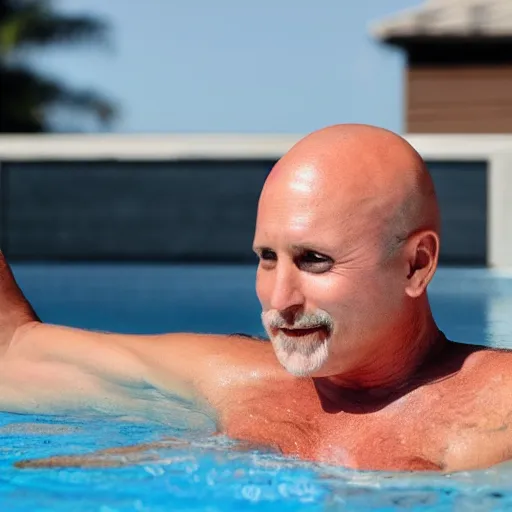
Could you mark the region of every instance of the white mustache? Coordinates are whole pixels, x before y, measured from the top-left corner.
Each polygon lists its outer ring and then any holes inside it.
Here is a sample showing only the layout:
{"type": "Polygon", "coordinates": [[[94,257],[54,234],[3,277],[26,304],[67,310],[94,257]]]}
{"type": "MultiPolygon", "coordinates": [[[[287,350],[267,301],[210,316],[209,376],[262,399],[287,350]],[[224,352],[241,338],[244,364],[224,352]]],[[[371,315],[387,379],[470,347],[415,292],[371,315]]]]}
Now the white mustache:
{"type": "Polygon", "coordinates": [[[293,324],[291,324],[285,320],[279,312],[275,310],[270,310],[262,312],[262,321],[267,328],[280,329],[286,328],[289,329],[309,329],[321,327],[325,327],[331,332],[333,328],[333,321],[330,315],[326,312],[322,310],[318,310],[313,313],[304,313],[294,318],[293,324]]]}

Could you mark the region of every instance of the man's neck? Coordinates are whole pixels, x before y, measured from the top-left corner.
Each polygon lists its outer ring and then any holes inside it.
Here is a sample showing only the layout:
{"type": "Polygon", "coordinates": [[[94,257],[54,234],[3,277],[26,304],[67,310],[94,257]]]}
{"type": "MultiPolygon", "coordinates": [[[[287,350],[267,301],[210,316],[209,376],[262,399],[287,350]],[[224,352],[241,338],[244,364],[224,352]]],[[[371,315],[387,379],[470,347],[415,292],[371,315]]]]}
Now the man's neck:
{"type": "Polygon", "coordinates": [[[389,396],[409,386],[411,380],[417,380],[425,367],[447,347],[447,340],[443,333],[439,330],[429,310],[422,321],[415,323],[416,327],[404,334],[402,339],[397,343],[386,343],[382,341],[381,346],[390,346],[390,353],[379,353],[365,365],[349,374],[343,374],[314,379],[319,391],[325,389],[331,395],[337,388],[340,393],[348,391],[374,398],[389,396]]]}

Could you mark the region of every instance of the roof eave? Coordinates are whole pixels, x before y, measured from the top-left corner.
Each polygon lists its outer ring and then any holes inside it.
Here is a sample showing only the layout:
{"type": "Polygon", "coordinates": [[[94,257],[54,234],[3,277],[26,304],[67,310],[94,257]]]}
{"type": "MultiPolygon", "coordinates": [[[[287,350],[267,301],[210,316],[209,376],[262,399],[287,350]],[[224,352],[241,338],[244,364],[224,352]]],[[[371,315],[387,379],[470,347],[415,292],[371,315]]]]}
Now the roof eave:
{"type": "Polygon", "coordinates": [[[488,44],[496,45],[497,44],[504,44],[508,45],[512,44],[512,34],[494,34],[473,32],[457,33],[450,32],[442,33],[428,33],[406,32],[386,31],[374,36],[385,44],[402,47],[406,47],[415,44],[430,44],[434,45],[445,44],[479,43],[483,45],[488,44]]]}

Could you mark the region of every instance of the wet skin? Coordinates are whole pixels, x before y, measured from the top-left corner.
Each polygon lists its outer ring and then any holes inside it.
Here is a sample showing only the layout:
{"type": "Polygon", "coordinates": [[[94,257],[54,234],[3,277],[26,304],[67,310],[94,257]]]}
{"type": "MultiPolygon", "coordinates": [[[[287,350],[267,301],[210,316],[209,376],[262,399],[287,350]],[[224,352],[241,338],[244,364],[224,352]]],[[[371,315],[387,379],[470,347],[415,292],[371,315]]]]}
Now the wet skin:
{"type": "MultiPolygon", "coordinates": [[[[363,469],[450,471],[486,467],[512,458],[512,353],[448,342],[433,320],[426,289],[436,269],[439,250],[439,214],[432,181],[420,157],[403,139],[382,129],[356,125],[339,125],[310,134],[287,153],[271,171],[260,198],[254,244],[259,261],[256,286],[270,343],[241,337],[186,334],[131,336],[89,332],[41,323],[15,283],[6,261],[0,260],[0,410],[17,412],[59,414],[78,411],[117,415],[135,415],[165,422],[184,421],[192,428],[213,428],[234,438],[274,447],[287,455],[363,469]]],[[[45,462],[59,465],[58,457],[45,462]]]]}
{"type": "MultiPolygon", "coordinates": [[[[332,390],[324,379],[294,378],[283,371],[277,364],[269,345],[245,339],[220,338],[215,342],[239,348],[245,355],[259,360],[257,367],[239,361],[237,373],[228,368],[219,368],[214,379],[205,381],[205,395],[218,412],[216,419],[218,430],[233,438],[265,445],[290,456],[336,464],[358,469],[391,470],[434,470],[451,471],[485,467],[507,460],[510,443],[510,415],[503,406],[503,385],[511,385],[506,369],[512,362],[512,355],[465,345],[448,343],[445,349],[426,365],[413,381],[399,390],[380,396],[378,392],[351,391],[341,395],[336,389],[332,390]]],[[[141,451],[159,447],[158,443],[150,446],[132,447],[82,457],[64,456],[20,463],[19,467],[109,467],[130,463],[131,458],[119,460],[115,455],[133,456],[141,451]]],[[[163,405],[159,399],[152,404],[155,408],[163,405]]]]}

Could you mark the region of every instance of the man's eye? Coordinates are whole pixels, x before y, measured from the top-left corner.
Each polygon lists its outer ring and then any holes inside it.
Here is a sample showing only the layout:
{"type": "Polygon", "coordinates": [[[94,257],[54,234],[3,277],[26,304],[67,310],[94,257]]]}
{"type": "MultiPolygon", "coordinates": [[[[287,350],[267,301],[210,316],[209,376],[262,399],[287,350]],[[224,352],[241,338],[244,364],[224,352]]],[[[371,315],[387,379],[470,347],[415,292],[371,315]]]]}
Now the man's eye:
{"type": "Polygon", "coordinates": [[[299,256],[297,260],[297,264],[299,267],[311,272],[316,272],[320,273],[329,270],[332,266],[332,259],[312,251],[308,251],[299,256]]]}
{"type": "Polygon", "coordinates": [[[277,259],[276,256],[275,252],[268,249],[265,249],[260,252],[260,259],[263,260],[269,261],[273,261],[277,259]]]}
{"type": "Polygon", "coordinates": [[[314,252],[308,251],[303,254],[301,260],[302,258],[302,261],[313,263],[324,262],[328,259],[327,258],[318,254],[314,252]]]}

